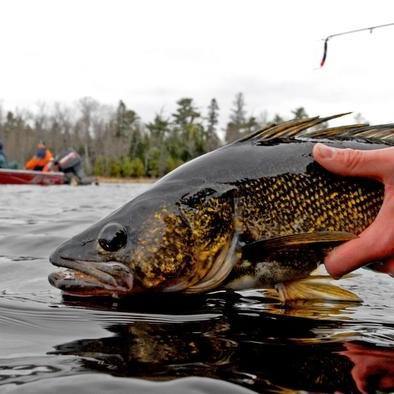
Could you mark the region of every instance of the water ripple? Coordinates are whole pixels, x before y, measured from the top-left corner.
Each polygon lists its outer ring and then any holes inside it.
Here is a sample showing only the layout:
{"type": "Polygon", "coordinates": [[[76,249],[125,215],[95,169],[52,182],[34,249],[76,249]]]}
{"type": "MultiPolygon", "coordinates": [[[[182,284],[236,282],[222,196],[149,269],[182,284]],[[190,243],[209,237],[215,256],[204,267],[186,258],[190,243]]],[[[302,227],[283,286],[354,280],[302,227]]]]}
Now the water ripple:
{"type": "Polygon", "coordinates": [[[359,382],[353,376],[362,376],[367,382],[378,383],[376,372],[387,379],[394,376],[394,309],[394,281],[387,276],[363,270],[337,283],[355,292],[364,300],[360,304],[306,302],[283,306],[272,291],[219,292],[200,296],[161,295],[157,297],[132,297],[123,300],[63,298],[60,293],[49,285],[47,277],[52,270],[47,258],[56,246],[129,200],[149,185],[104,185],[83,188],[59,187],[2,187],[0,199],[0,383],[2,392],[79,392],[94,393],[105,388],[121,392],[215,393],[285,392],[336,392],[357,393],[359,382]],[[371,377],[360,374],[362,370],[373,371],[371,377]]]}

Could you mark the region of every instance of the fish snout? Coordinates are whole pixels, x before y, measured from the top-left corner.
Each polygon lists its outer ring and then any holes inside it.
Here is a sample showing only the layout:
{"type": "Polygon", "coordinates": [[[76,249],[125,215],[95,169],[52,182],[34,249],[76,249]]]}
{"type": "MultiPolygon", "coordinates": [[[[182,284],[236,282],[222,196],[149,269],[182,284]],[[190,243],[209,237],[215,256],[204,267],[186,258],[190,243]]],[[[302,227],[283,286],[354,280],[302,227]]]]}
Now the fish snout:
{"type": "Polygon", "coordinates": [[[61,262],[64,260],[87,261],[97,261],[97,244],[96,239],[80,240],[74,238],[63,243],[50,255],[49,260],[53,265],[57,266],[61,266],[61,262]]]}
{"type": "Polygon", "coordinates": [[[48,277],[50,284],[67,294],[83,296],[113,296],[126,295],[133,292],[134,282],[134,276],[129,267],[122,263],[109,261],[108,262],[81,261],[62,258],[61,255],[55,252],[50,259],[51,263],[63,269],[52,273],[48,277]]]}
{"type": "Polygon", "coordinates": [[[98,236],[93,233],[83,234],[83,236],[75,237],[62,244],[50,255],[49,259],[52,264],[62,269],[50,274],[48,278],[50,283],[55,287],[70,295],[85,296],[114,296],[127,295],[135,292],[134,276],[126,262],[126,256],[123,255],[125,239],[124,228],[116,223],[110,223],[102,229],[98,236]],[[122,249],[121,253],[107,253],[111,250],[114,251],[120,248],[122,249]],[[99,248],[106,249],[102,251],[99,248]]]}

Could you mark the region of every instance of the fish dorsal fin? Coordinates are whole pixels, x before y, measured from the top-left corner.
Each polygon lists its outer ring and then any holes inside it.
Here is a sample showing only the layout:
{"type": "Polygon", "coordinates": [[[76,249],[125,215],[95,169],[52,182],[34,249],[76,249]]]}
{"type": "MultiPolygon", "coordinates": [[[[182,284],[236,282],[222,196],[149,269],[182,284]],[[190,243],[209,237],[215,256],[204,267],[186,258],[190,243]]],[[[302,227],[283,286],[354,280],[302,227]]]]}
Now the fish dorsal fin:
{"type": "Polygon", "coordinates": [[[373,142],[384,142],[388,144],[394,144],[394,124],[372,125],[372,126],[365,124],[360,124],[356,125],[352,125],[330,128],[323,130],[317,130],[305,133],[299,137],[330,139],[338,139],[347,140],[354,139],[367,140],[373,142]]]}
{"type": "Polygon", "coordinates": [[[319,124],[321,124],[330,120],[349,114],[350,113],[344,113],[322,118],[318,116],[310,118],[298,119],[287,121],[277,124],[272,124],[248,136],[241,138],[234,143],[249,141],[259,141],[280,138],[289,138],[298,136],[308,129],[319,124]]]}
{"type": "Polygon", "coordinates": [[[349,114],[349,112],[326,117],[313,117],[309,118],[292,120],[277,124],[270,125],[250,135],[237,140],[234,144],[250,141],[250,142],[261,143],[277,139],[299,139],[303,138],[318,139],[334,139],[347,140],[356,139],[387,143],[394,146],[394,124],[386,124],[373,126],[366,124],[356,124],[330,128],[314,129],[317,126],[336,118],[349,114]]]}

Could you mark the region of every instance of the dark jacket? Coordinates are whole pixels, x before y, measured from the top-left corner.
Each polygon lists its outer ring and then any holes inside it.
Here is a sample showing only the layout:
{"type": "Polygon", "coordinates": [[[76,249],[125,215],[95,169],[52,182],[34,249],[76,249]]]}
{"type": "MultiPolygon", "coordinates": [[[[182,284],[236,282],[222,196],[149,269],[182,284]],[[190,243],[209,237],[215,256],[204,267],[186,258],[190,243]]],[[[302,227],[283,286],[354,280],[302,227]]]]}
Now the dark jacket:
{"type": "Polygon", "coordinates": [[[2,148],[0,148],[0,168],[7,168],[8,166],[8,164],[6,156],[2,148]]]}

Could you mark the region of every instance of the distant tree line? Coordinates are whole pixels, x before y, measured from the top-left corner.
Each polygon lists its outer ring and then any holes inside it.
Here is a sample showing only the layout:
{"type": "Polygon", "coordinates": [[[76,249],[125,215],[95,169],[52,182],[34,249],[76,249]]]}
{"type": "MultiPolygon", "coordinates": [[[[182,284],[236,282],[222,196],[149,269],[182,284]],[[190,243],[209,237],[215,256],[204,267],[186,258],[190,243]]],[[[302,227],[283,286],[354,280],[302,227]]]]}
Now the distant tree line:
{"type": "MultiPolygon", "coordinates": [[[[182,98],[177,101],[175,112],[169,116],[157,114],[151,122],[144,123],[135,111],[129,108],[121,100],[116,108],[104,105],[91,98],[82,98],[74,107],[68,107],[58,104],[50,107],[42,103],[36,112],[21,111],[7,112],[0,107],[0,139],[4,145],[9,159],[17,161],[21,166],[35,151],[37,142],[44,141],[55,154],[68,147],[76,149],[84,158],[84,162],[87,172],[100,176],[125,177],[160,177],[185,162],[205,153],[215,149],[224,143],[229,143],[249,133],[256,131],[270,123],[277,123],[285,119],[277,114],[269,120],[266,113],[257,118],[247,113],[244,97],[242,93],[237,93],[224,132],[224,142],[219,136],[218,130],[219,118],[219,104],[213,97],[203,114],[197,107],[192,98],[182,98]]],[[[302,106],[292,111],[294,118],[308,117],[302,106]]]]}

